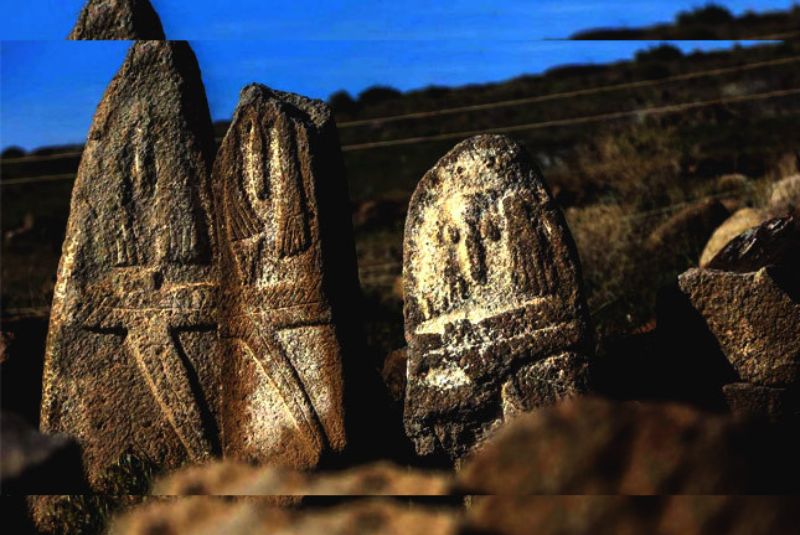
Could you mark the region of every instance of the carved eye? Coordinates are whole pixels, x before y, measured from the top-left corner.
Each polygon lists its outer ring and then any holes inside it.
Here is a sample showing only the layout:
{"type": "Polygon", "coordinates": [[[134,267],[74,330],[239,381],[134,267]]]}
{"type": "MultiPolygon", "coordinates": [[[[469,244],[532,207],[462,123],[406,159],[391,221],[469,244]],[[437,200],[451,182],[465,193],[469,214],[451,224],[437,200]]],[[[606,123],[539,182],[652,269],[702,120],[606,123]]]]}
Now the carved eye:
{"type": "Polygon", "coordinates": [[[454,226],[449,226],[448,229],[448,236],[452,243],[458,243],[460,240],[460,234],[458,228],[454,226]]]}

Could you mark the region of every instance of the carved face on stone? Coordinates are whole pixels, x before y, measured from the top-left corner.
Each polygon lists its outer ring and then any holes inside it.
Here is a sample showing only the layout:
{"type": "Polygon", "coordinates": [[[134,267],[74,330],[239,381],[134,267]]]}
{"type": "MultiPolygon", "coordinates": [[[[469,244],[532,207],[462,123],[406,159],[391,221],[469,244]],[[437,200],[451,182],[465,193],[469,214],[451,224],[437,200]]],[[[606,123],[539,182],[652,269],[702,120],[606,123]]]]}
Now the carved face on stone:
{"type": "Polygon", "coordinates": [[[275,101],[268,102],[255,98],[240,108],[231,127],[232,136],[227,136],[223,148],[225,161],[229,162],[225,178],[224,207],[228,240],[232,243],[240,277],[251,284],[266,285],[280,283],[286,273],[304,265],[310,268],[318,261],[318,227],[315,202],[311,147],[313,132],[307,118],[288,113],[275,101]]]}
{"type": "Polygon", "coordinates": [[[465,151],[459,157],[436,169],[424,198],[417,203],[419,209],[418,224],[409,237],[416,247],[424,247],[424,254],[411,254],[408,263],[410,294],[415,297],[421,332],[440,332],[444,323],[468,320],[472,323],[556,291],[552,269],[537,264],[535,256],[548,254],[550,240],[555,239],[551,225],[541,215],[549,199],[544,192],[522,182],[518,176],[500,172],[495,157],[465,151]]]}

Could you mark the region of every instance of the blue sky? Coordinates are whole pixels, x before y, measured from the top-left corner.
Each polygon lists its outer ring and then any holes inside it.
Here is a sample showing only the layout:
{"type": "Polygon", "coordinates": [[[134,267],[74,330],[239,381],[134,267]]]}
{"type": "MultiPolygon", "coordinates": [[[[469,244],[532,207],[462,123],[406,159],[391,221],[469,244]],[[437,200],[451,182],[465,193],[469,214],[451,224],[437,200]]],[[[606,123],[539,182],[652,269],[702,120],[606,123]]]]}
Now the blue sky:
{"type": "MultiPolygon", "coordinates": [[[[565,37],[581,29],[600,26],[637,26],[672,20],[676,12],[704,5],[704,0],[439,0],[236,0],[150,0],[160,15],[168,38],[201,40],[216,39],[336,40],[371,39],[385,40],[432,39],[535,39],[565,37]]],[[[1,0],[0,35],[4,39],[61,39],[68,34],[85,0],[1,0]]],[[[737,14],[749,9],[759,11],[789,8],[797,0],[715,0],[737,14]]]]}
{"type": "MultiPolygon", "coordinates": [[[[242,86],[253,81],[322,99],[342,88],[355,95],[369,86],[380,84],[407,90],[434,85],[449,86],[500,81],[524,74],[534,74],[561,64],[603,63],[632,57],[636,50],[659,44],[654,42],[571,42],[496,38],[519,36],[524,31],[541,36],[568,34],[585,27],[646,24],[672,18],[676,10],[696,6],[697,2],[604,2],[602,11],[590,3],[577,0],[566,8],[549,0],[507,2],[503,12],[490,8],[494,2],[451,0],[448,9],[423,9],[423,2],[407,2],[411,7],[400,10],[395,2],[363,1],[383,16],[356,9],[357,2],[313,2],[320,7],[310,9],[311,1],[297,0],[291,9],[276,9],[274,17],[266,17],[265,3],[248,0],[221,2],[214,10],[207,0],[183,1],[154,0],[169,36],[176,38],[198,35],[209,40],[191,40],[202,69],[213,119],[230,118],[242,86]],[[319,25],[318,39],[310,40],[314,23],[319,25]],[[233,39],[244,34],[261,40],[242,41],[233,39]],[[536,14],[522,5],[536,4],[536,14]],[[295,15],[303,10],[310,14],[304,19],[295,15]],[[243,21],[241,5],[249,7],[243,21]],[[385,33],[387,38],[378,41],[372,38],[385,33]],[[203,17],[216,20],[203,25],[203,17]],[[426,11],[426,18],[412,15],[426,11]],[[460,9],[457,16],[449,11],[460,9]]],[[[0,148],[17,145],[28,150],[47,145],[82,143],[104,89],[122,62],[129,44],[125,42],[67,42],[60,39],[69,29],[82,1],[65,0],[30,2],[22,16],[14,20],[11,0],[4,0],[0,22],[4,36],[28,34],[30,38],[53,38],[48,41],[3,41],[0,45],[0,148]],[[39,12],[41,24],[33,25],[34,12],[39,12]],[[49,7],[51,18],[41,14],[43,7],[49,7]]],[[[759,5],[761,9],[789,7],[791,2],[763,0],[724,2],[735,12],[759,5]]],[[[728,42],[679,42],[684,51],[729,47],[728,42]]]]}

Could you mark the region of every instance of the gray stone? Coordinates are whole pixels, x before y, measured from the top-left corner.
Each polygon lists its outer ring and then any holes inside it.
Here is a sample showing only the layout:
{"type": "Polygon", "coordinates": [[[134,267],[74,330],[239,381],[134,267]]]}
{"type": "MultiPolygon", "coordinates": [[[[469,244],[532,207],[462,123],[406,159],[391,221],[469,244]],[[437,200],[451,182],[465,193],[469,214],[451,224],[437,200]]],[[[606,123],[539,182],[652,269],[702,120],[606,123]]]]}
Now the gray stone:
{"type": "Polygon", "coordinates": [[[588,355],[592,352],[591,331],[582,289],[579,264],[575,247],[562,215],[523,148],[505,136],[476,136],[457,145],[422,178],[411,200],[405,231],[404,254],[405,334],[409,347],[404,420],[406,431],[420,454],[444,453],[459,459],[509,416],[585,390],[588,355]]]}
{"type": "Polygon", "coordinates": [[[71,40],[164,40],[165,36],[160,20],[149,0],[88,0],[81,12],[75,26],[67,38],[71,40]]]}

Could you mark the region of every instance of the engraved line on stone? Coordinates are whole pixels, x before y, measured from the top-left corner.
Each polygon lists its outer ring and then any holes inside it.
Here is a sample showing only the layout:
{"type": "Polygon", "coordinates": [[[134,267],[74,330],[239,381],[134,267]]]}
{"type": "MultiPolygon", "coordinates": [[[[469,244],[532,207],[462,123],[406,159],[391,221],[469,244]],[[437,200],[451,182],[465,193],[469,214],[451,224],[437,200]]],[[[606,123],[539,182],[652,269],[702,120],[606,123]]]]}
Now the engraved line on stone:
{"type": "Polygon", "coordinates": [[[502,306],[496,307],[485,307],[465,306],[457,310],[437,316],[419,324],[415,330],[415,334],[444,334],[445,325],[459,321],[468,321],[473,324],[478,323],[486,319],[522,308],[540,304],[548,300],[548,297],[537,296],[532,298],[524,299],[506,303],[502,306]]]}

